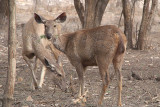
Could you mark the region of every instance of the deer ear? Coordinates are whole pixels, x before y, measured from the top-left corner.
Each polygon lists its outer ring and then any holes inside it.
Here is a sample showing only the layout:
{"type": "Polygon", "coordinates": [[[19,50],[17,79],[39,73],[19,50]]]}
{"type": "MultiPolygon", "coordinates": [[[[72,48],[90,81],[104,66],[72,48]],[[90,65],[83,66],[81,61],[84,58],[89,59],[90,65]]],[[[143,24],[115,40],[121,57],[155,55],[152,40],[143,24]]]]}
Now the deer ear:
{"type": "Polygon", "coordinates": [[[66,21],[66,19],[67,17],[65,12],[64,12],[58,16],[55,20],[56,21],[62,23],[65,21],[66,21]]]}
{"type": "Polygon", "coordinates": [[[39,23],[45,23],[46,21],[44,18],[39,15],[35,13],[34,12],[34,17],[36,22],[39,23]]]}
{"type": "Polygon", "coordinates": [[[44,57],[45,63],[47,67],[50,66],[50,65],[47,59],[45,58],[44,57]]]}

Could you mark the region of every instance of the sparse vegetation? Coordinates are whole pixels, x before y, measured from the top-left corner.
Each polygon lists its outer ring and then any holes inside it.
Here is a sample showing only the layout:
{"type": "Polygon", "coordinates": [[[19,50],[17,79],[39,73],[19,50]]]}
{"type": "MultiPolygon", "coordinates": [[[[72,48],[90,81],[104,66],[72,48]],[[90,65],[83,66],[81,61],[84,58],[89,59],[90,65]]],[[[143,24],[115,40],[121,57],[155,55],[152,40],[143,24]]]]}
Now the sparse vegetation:
{"type": "MultiPolygon", "coordinates": [[[[47,107],[53,106],[54,107],[64,106],[69,107],[81,107],[81,104],[74,104],[72,100],[77,97],[79,87],[78,82],[77,75],[74,68],[64,54],[62,57],[64,70],[66,74],[66,78],[67,84],[71,84],[71,89],[66,93],[62,92],[54,83],[55,79],[51,72],[47,72],[45,79],[43,88],[38,91],[32,91],[30,88],[31,78],[29,70],[25,62],[22,57],[22,28],[23,24],[27,22],[32,16],[34,12],[36,12],[43,15],[55,17],[62,12],[66,12],[67,16],[67,21],[63,24],[62,33],[71,32],[75,31],[82,28],[81,23],[79,19],[75,9],[73,0],[36,0],[35,2],[31,2],[34,0],[16,0],[17,10],[16,16],[17,38],[17,56],[16,54],[17,62],[17,70],[15,86],[14,97],[14,101],[13,106],[18,107],[29,106],[42,107],[46,106],[47,107]],[[70,78],[71,74],[73,78],[71,83],[70,78]],[[37,1],[37,8],[34,7],[37,1]],[[38,1],[42,1],[41,3],[38,1]],[[74,90],[73,92],[70,90],[74,90]]],[[[156,107],[160,106],[160,55],[160,18],[158,14],[155,14],[153,23],[151,31],[148,36],[147,46],[147,50],[134,50],[128,49],[125,56],[124,61],[124,65],[122,66],[123,84],[122,97],[122,101],[123,107],[133,107],[137,106],[141,107],[145,106],[156,107]]],[[[101,90],[101,82],[97,67],[88,67],[84,75],[85,85],[85,91],[88,90],[86,94],[87,98],[87,102],[86,106],[95,106],[98,101],[99,94],[101,90]]],[[[4,91],[7,76],[8,64],[8,31],[7,24],[3,25],[0,22],[0,99],[2,99],[4,91]]],[[[101,25],[112,24],[118,26],[120,17],[122,10],[122,5],[120,0],[110,0],[103,15],[101,25]]],[[[108,106],[116,105],[117,101],[117,81],[114,77],[104,97],[103,107],[108,106]]],[[[136,44],[137,36],[142,16],[143,8],[143,0],[137,0],[135,7],[134,21],[133,32],[133,44],[136,44]]],[[[123,16],[120,24],[120,28],[123,32],[124,30],[123,16]]],[[[41,66],[40,65],[36,74],[39,81],[40,75],[40,70],[41,66]]],[[[112,74],[114,70],[112,64],[109,68],[110,74],[112,74]]],[[[158,7],[158,12],[160,11],[160,7],[158,7]]],[[[160,1],[158,0],[158,4],[160,4],[160,1]]],[[[84,0],[80,1],[84,3],[84,0]]],[[[2,104],[0,101],[0,107],[2,104]]]]}

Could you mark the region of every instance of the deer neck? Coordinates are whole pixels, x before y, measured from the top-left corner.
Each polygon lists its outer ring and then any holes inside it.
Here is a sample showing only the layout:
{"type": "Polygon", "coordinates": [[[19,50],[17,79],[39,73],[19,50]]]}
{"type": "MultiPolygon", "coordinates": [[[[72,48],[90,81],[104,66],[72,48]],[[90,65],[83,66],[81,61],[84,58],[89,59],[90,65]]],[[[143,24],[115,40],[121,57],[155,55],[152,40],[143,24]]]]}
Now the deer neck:
{"type": "Polygon", "coordinates": [[[56,39],[57,40],[53,42],[53,44],[55,47],[56,48],[60,51],[64,53],[65,53],[67,43],[68,39],[69,38],[65,35],[62,35],[60,36],[56,39]]]}

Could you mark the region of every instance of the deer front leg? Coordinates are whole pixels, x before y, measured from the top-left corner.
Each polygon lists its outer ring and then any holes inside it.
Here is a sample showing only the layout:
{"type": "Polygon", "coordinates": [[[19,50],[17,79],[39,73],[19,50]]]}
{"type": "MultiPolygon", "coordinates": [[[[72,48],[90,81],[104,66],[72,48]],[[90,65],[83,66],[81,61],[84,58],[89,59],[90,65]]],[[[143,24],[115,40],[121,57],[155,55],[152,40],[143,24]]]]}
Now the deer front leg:
{"type": "Polygon", "coordinates": [[[60,56],[61,52],[60,54],[60,50],[59,52],[51,43],[50,47],[51,51],[52,51],[55,58],[60,67],[63,68],[63,66],[61,62],[62,60],[60,56]]]}
{"type": "Polygon", "coordinates": [[[36,89],[38,89],[38,85],[34,71],[33,66],[29,58],[24,54],[23,53],[23,58],[26,62],[28,64],[29,68],[31,71],[31,73],[33,81],[35,88],[36,89]]]}
{"type": "Polygon", "coordinates": [[[35,55],[35,60],[34,71],[37,72],[37,69],[39,64],[39,60],[35,55]]]}
{"type": "MultiPolygon", "coordinates": [[[[39,62],[38,58],[35,56],[34,69],[34,73],[37,73],[38,66],[39,62]]],[[[33,79],[32,78],[31,85],[31,89],[35,90],[35,84],[33,79]]],[[[36,89],[39,88],[38,86],[36,89]]]]}
{"type": "Polygon", "coordinates": [[[81,101],[83,105],[85,101],[86,103],[85,95],[87,92],[84,94],[84,76],[83,78],[84,70],[84,66],[83,68],[82,64],[77,64],[76,67],[77,75],[78,73],[79,87],[78,97],[74,102],[74,103],[78,103],[76,102],[81,103],[81,101]]]}
{"type": "Polygon", "coordinates": [[[55,58],[58,62],[58,56],[59,58],[60,53],[51,43],[49,46],[54,55],[55,58]]]}
{"type": "Polygon", "coordinates": [[[84,89],[83,91],[84,87],[84,77],[83,79],[84,68],[80,65],[81,66],[77,66],[76,69],[78,75],[79,83],[79,87],[80,85],[79,90],[78,98],[79,97],[81,97],[84,93],[84,89]]]}
{"type": "MultiPolygon", "coordinates": [[[[58,64],[61,68],[63,70],[63,74],[64,72],[62,62],[62,57],[60,56],[61,52],[55,48],[53,44],[50,44],[49,46],[51,50],[52,51],[55,58],[58,64]]],[[[63,75],[65,75],[64,73],[63,75]]]]}
{"type": "Polygon", "coordinates": [[[46,68],[43,64],[43,66],[40,79],[39,87],[42,88],[42,85],[44,81],[44,77],[46,72],[46,68]]]}

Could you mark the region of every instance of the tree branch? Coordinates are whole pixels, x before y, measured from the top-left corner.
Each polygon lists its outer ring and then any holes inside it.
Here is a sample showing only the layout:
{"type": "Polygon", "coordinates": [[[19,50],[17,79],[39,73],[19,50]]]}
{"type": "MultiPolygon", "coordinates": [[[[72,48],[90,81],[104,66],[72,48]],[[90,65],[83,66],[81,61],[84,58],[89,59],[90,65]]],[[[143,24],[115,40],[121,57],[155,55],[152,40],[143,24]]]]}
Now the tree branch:
{"type": "Polygon", "coordinates": [[[75,8],[77,12],[82,25],[83,28],[84,25],[84,9],[83,5],[80,0],[74,0],[74,2],[75,8]]]}
{"type": "Polygon", "coordinates": [[[125,28],[124,32],[127,38],[128,42],[128,48],[132,48],[133,44],[132,46],[132,34],[133,30],[132,32],[133,24],[131,17],[131,8],[130,1],[128,0],[122,0],[123,13],[124,19],[124,25],[125,23],[124,30],[125,28]]]}
{"type": "MultiPolygon", "coordinates": [[[[98,25],[98,22],[100,22],[101,22],[105,9],[110,0],[98,0],[95,7],[96,11],[95,9],[95,16],[99,18],[94,18],[97,20],[95,20],[97,23],[98,25]]],[[[98,27],[100,24],[100,23],[99,23],[98,27]]],[[[97,26],[97,25],[96,25],[96,26],[97,26]]]]}
{"type": "Polygon", "coordinates": [[[148,26],[148,32],[147,33],[151,31],[151,25],[154,19],[155,12],[157,4],[158,4],[158,0],[152,0],[151,10],[150,10],[148,18],[149,25],[148,26]]]}

